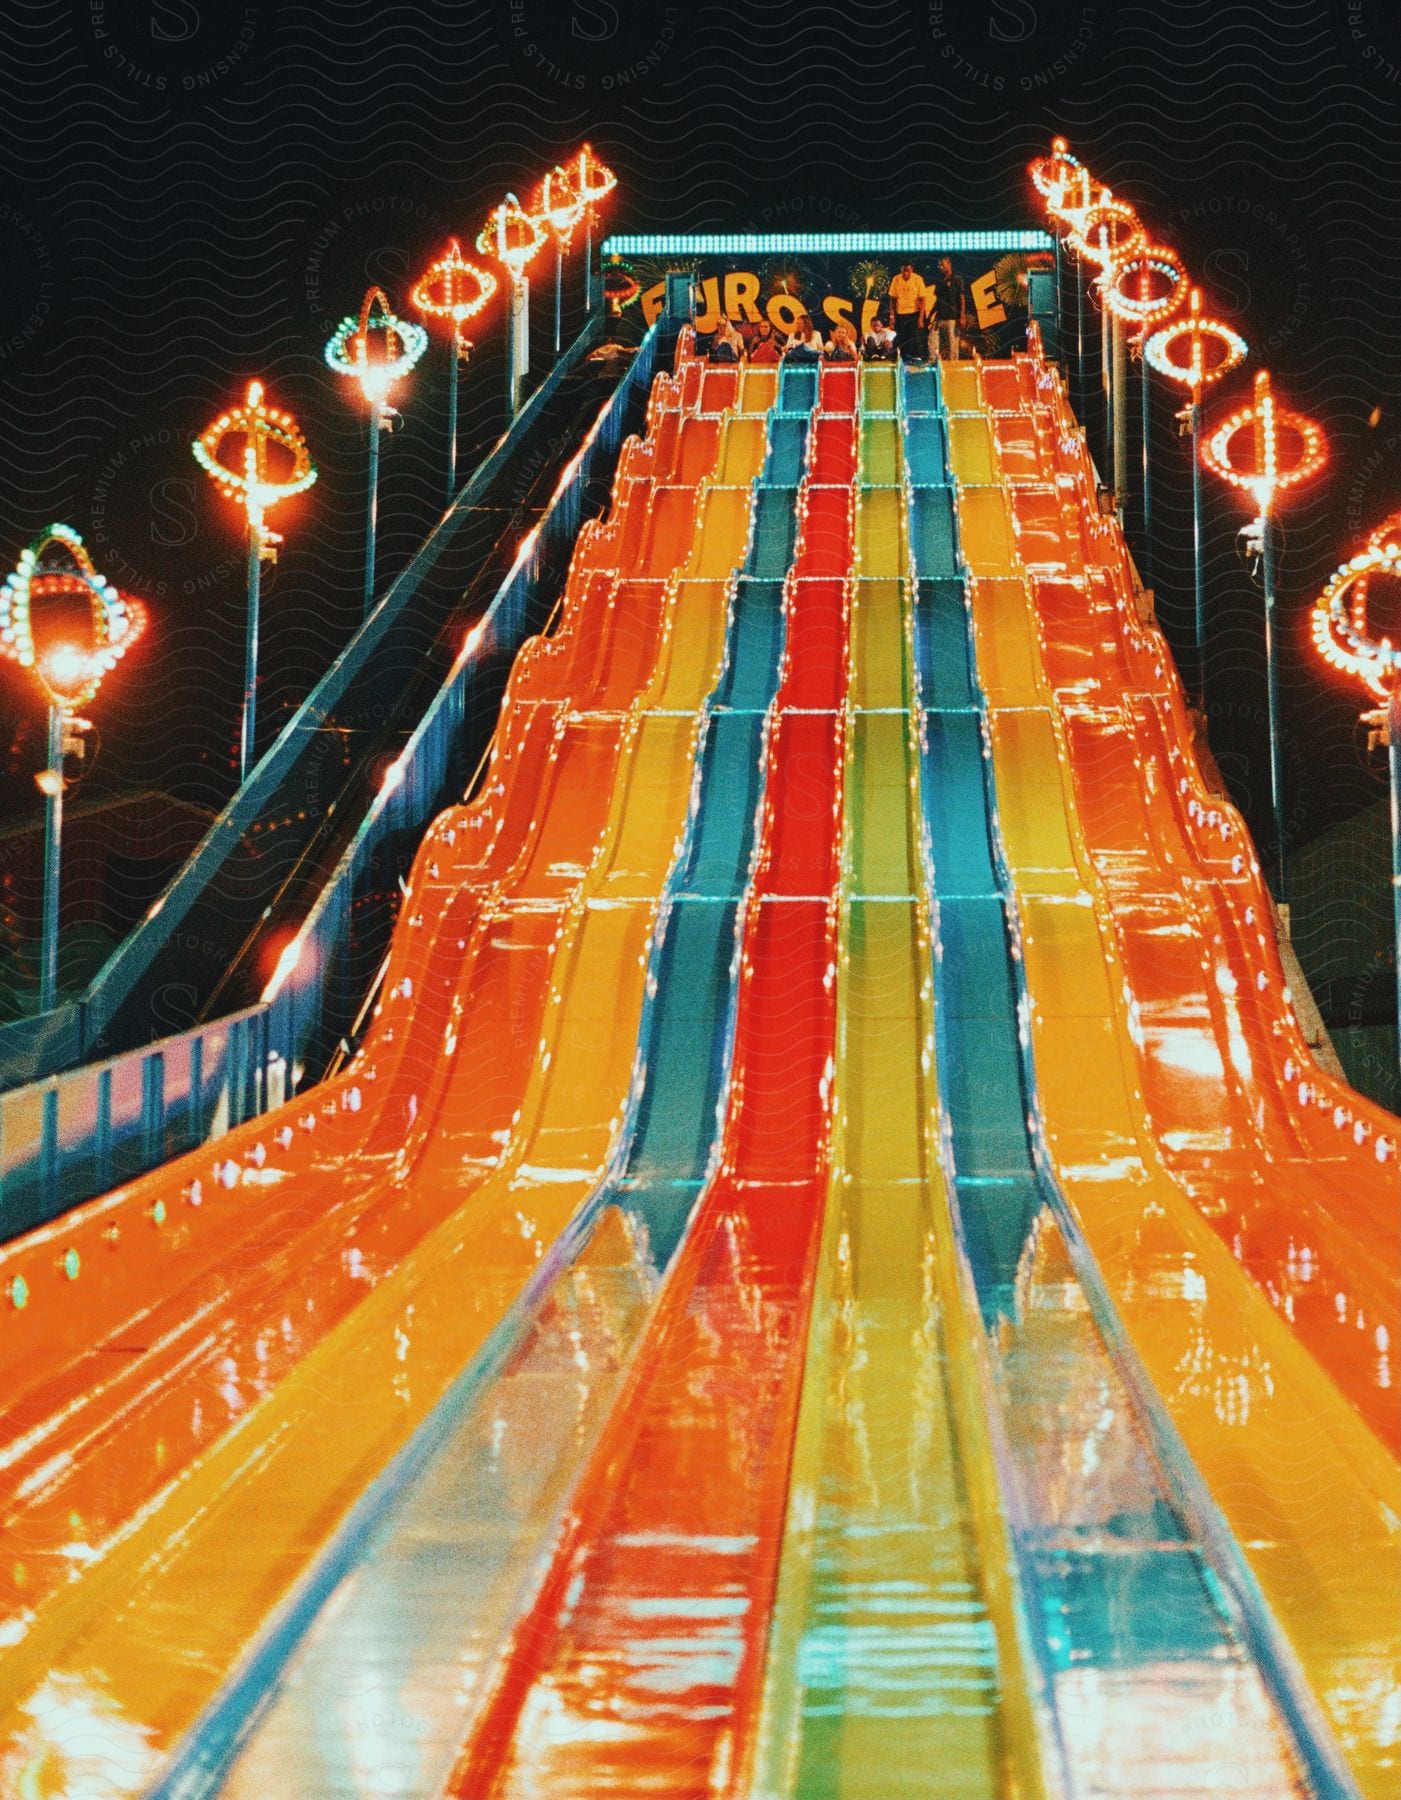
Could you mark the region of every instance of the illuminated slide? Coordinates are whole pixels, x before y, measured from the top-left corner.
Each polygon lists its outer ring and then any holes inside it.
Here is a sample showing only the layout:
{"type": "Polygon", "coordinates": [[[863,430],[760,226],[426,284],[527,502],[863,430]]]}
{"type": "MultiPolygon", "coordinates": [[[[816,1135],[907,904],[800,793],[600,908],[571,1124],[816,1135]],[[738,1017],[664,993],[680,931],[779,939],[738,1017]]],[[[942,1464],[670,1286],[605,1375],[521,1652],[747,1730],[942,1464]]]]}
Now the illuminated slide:
{"type": "MultiPolygon", "coordinates": [[[[653,454],[621,469],[610,522],[581,533],[560,632],[517,662],[482,795],[437,821],[418,857],[375,1023],[364,1051],[340,1080],[6,1249],[3,1279],[13,1301],[6,1337],[5,1654],[0,1669],[0,1788],[42,1794],[77,1790],[99,1770],[114,1792],[140,1791],[348,1508],[505,1317],[606,1170],[628,1102],[651,945],[670,871],[691,809],[706,703],[722,673],[732,574],[744,559],[766,434],[731,377],[713,385],[713,415],[672,420],[680,396],[667,378],[654,393],[653,454]]],[[[774,373],[756,388],[759,413],[773,397],[774,373]]]]}
{"type": "Polygon", "coordinates": [[[0,1794],[319,1800],[330,1794],[907,1800],[925,1796],[1388,1795],[1401,1772],[1395,1615],[1401,1592],[1394,1355],[1398,1123],[1319,1074],[1291,1014],[1254,853],[1237,814],[1202,787],[1167,651],[1139,617],[1118,531],[1098,517],[1084,440],[1039,358],[937,369],[706,366],[684,345],[620,461],[609,518],[580,533],[557,631],[517,659],[480,793],[436,822],[419,853],[370,1036],[347,1072],[278,1111],[7,1248],[0,1643],[0,1794]]]}
{"type": "MultiPolygon", "coordinates": [[[[1399,1774],[1397,1605],[1401,1597],[1401,1490],[1395,1454],[1395,1381],[1390,1362],[1397,1252],[1397,1123],[1317,1070],[1290,1009],[1257,862],[1239,815],[1200,783],[1179,688],[1161,639],[1138,624],[1120,536],[1095,514],[1090,464],[1053,377],[1030,359],[948,371],[950,451],[973,624],[975,696],[988,732],[996,873],[1029,1027],[1037,1160],[1059,1190],[1074,1245],[1036,1244],[1045,1279],[1064,1281],[1066,1255],[1102,1294],[1097,1308],[1149,1384],[1140,1426],[1173,1482],[1174,1511],[1199,1537],[1175,1580],[1160,1570],[1135,1596],[1156,1631],[1179,1616],[1196,1552],[1220,1574],[1238,1566],[1234,1625],[1293,1740],[1294,1772],[1270,1768],[1268,1736],[1240,1688],[1227,1708],[1223,1765],[1246,1774],[1251,1792],[1392,1792],[1399,1774]],[[1156,1415],[1160,1412],[1186,1455],[1178,1458],[1156,1415]]],[[[1171,1739],[1180,1746],[1211,1716],[1203,1706],[1171,1739]]],[[[1187,1638],[1220,1663],[1199,1616],[1187,1638]]]]}

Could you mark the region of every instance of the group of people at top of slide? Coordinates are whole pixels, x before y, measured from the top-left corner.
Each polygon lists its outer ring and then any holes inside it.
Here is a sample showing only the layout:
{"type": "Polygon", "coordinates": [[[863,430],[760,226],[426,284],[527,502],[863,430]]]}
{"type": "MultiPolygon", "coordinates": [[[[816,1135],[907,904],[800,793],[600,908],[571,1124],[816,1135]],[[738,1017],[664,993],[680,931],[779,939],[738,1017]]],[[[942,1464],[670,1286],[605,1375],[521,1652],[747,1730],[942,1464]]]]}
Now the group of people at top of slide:
{"type": "Polygon", "coordinates": [[[722,312],[712,333],[696,333],[698,350],[714,362],[776,363],[780,360],[854,362],[859,358],[881,361],[957,360],[961,353],[960,336],[974,321],[968,281],[954,271],[950,257],[940,258],[933,281],[926,281],[907,261],[891,281],[889,292],[861,339],[851,323],[837,322],[826,340],[810,315],[803,314],[786,333],[765,319],[737,324],[722,312]]]}

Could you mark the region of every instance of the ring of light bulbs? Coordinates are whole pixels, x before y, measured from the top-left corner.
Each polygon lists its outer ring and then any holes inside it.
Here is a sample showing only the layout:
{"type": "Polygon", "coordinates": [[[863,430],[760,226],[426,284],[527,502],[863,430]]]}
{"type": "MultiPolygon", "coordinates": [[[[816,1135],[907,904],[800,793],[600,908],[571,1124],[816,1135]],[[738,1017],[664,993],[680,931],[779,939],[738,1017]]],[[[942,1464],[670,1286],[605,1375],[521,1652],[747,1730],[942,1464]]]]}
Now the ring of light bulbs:
{"type": "Polygon", "coordinates": [[[1369,628],[1367,601],[1370,579],[1378,574],[1401,578],[1401,515],[1392,515],[1372,531],[1365,549],[1338,567],[1316,599],[1311,620],[1315,645],[1322,657],[1332,666],[1359,679],[1376,699],[1386,702],[1401,684],[1401,649],[1387,636],[1375,637],[1369,628]]]}
{"type": "Polygon", "coordinates": [[[142,635],[148,618],[143,602],[122,593],[98,573],[77,531],[56,523],[48,527],[22,552],[17,566],[0,589],[0,653],[33,673],[53,705],[69,716],[92,699],[106,675],[142,635]],[[85,597],[91,610],[93,642],[87,650],[66,643],[41,656],[33,639],[32,601],[85,597]]]}
{"type": "Polygon", "coordinates": [[[1268,370],[1256,374],[1252,403],[1236,410],[1221,423],[1202,446],[1202,463],[1223,479],[1249,493],[1254,498],[1260,517],[1266,515],[1277,497],[1316,474],[1327,460],[1322,431],[1312,419],[1281,406],[1274,396],[1268,370]],[[1249,431],[1254,457],[1249,469],[1236,466],[1235,439],[1249,431]],[[1299,439],[1296,459],[1286,463],[1281,456],[1281,437],[1288,433],[1299,439]]]}
{"type": "Polygon", "coordinates": [[[1058,137],[1052,140],[1051,150],[1048,156],[1035,159],[1028,167],[1033,184],[1048,204],[1059,203],[1068,185],[1075,177],[1074,172],[1083,166],[1071,152],[1065,139],[1058,137]]]}
{"type": "Polygon", "coordinates": [[[1104,304],[1113,316],[1147,329],[1162,323],[1172,316],[1182,304],[1188,279],[1182,264],[1176,253],[1166,246],[1145,243],[1142,247],[1114,260],[1101,278],[1100,285],[1104,304]],[[1147,293],[1148,282],[1155,278],[1167,281],[1166,290],[1154,294],[1147,293]]]}
{"type": "Polygon", "coordinates": [[[480,312],[495,294],[498,284],[495,275],[463,258],[458,240],[453,238],[444,254],[431,264],[411,290],[410,303],[419,311],[429,316],[450,319],[456,329],[480,312]]]}
{"type": "Polygon", "coordinates": [[[509,193],[492,211],[478,234],[475,247],[483,255],[493,256],[507,268],[513,281],[518,281],[527,265],[543,246],[545,234],[538,218],[524,209],[513,193],[509,193]]]}
{"type": "Polygon", "coordinates": [[[1068,244],[1081,257],[1106,270],[1116,261],[1131,256],[1146,245],[1146,234],[1135,210],[1126,203],[1114,200],[1107,189],[1102,191],[1098,201],[1080,214],[1069,235],[1068,244]]]}
{"type": "Polygon", "coordinates": [[[1144,344],[1144,358],[1153,369],[1197,393],[1204,386],[1214,383],[1239,365],[1248,354],[1248,347],[1243,337],[1223,322],[1201,313],[1201,290],[1195,287],[1190,290],[1188,315],[1154,333],[1144,344]],[[1205,352],[1208,344],[1216,344],[1222,352],[1220,362],[1208,363],[1205,352]],[[1187,360],[1181,363],[1173,354],[1175,347],[1184,342],[1189,345],[1187,360]]]}
{"type": "Polygon", "coordinates": [[[428,347],[428,334],[423,326],[397,318],[383,289],[374,285],[367,291],[358,317],[346,316],[325,346],[325,361],[335,373],[357,380],[370,401],[382,406],[392,385],[412,369],[428,347]]]}
{"type": "Polygon", "coordinates": [[[257,534],[260,554],[269,555],[282,538],[266,525],[264,514],[275,503],[307,489],[318,479],[307,444],[294,416],[267,404],[261,381],[249,382],[245,402],[222,413],[191,446],[194,457],[222,494],[244,508],[251,530],[257,534]],[[275,475],[269,468],[269,449],[288,459],[282,475],[275,475]],[[230,439],[243,438],[243,447],[237,461],[224,461],[230,439]]]}

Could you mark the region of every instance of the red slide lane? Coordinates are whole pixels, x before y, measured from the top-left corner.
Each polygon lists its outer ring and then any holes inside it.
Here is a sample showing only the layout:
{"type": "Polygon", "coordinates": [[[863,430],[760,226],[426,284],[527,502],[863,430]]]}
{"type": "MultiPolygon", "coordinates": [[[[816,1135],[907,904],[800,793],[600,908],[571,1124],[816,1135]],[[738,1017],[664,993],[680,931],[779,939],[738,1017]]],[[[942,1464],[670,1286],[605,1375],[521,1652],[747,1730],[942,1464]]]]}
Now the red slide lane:
{"type": "MultiPolygon", "coordinates": [[[[722,1157],[574,1503],[543,1585],[518,1626],[448,1788],[460,1796],[567,1794],[576,1800],[647,1790],[681,1800],[739,1790],[762,1685],[763,1658],[781,1541],[811,1286],[828,1171],[840,842],[843,697],[848,669],[848,607],[844,580],[801,576],[813,546],[802,546],[789,589],[789,645],[771,742],[759,865],[745,938],[730,1103],[722,1157]]],[[[831,555],[832,506],[823,501],[821,561],[831,555]]]]}

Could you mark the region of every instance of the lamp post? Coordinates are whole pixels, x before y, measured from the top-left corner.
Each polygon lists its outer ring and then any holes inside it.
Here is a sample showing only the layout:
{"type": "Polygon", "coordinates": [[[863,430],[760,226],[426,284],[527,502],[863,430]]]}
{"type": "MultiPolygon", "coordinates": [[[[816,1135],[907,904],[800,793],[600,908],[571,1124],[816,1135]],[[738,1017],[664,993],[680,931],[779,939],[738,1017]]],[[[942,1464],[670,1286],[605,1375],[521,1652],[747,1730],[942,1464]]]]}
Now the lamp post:
{"type": "Polygon", "coordinates": [[[1123,328],[1136,327],[1135,343],[1140,353],[1142,518],[1143,530],[1140,558],[1146,585],[1151,583],[1152,531],[1151,435],[1151,399],[1150,364],[1143,350],[1148,329],[1167,320],[1182,304],[1188,281],[1179,259],[1169,247],[1148,243],[1112,263],[1101,278],[1102,302],[1123,328]]]}
{"type": "Polygon", "coordinates": [[[256,685],[259,638],[261,563],[275,561],[281,537],[266,524],[266,512],[274,503],[308,489],[318,478],[304,437],[293,415],[267,405],[263,384],[255,379],[248,384],[245,402],[222,413],[192,445],[193,456],[223,495],[243,507],[247,528],[247,592],[244,687],[240,734],[239,783],[243,785],[255,759],[256,729],[256,685]]]}
{"type": "Polygon", "coordinates": [[[523,397],[523,383],[529,367],[529,283],[524,271],[544,243],[544,233],[537,219],[522,208],[514,193],[508,193],[493,211],[475,240],[478,252],[495,256],[507,270],[510,282],[507,376],[507,422],[518,413],[523,397]]]}
{"type": "Polygon", "coordinates": [[[1205,705],[1206,632],[1201,468],[1202,391],[1239,365],[1249,352],[1245,340],[1222,322],[1203,314],[1201,290],[1195,286],[1190,289],[1188,315],[1155,332],[1144,344],[1144,362],[1163,375],[1189,390],[1189,404],[1179,416],[1191,434],[1194,598],[1194,632],[1195,670],[1198,704],[1205,705]],[[1187,345],[1185,362],[1178,354],[1178,345],[1187,345]]]}
{"type": "Polygon", "coordinates": [[[1029,166],[1028,172],[1034,186],[1044,202],[1049,221],[1062,228],[1054,233],[1056,276],[1056,355],[1063,362],[1067,361],[1063,332],[1063,294],[1064,278],[1062,237],[1070,225],[1059,209],[1077,170],[1082,167],[1063,137],[1054,137],[1048,155],[1034,160],[1029,166]]]}
{"type": "Polygon", "coordinates": [[[1367,610],[1368,588],[1373,575],[1401,577],[1401,514],[1378,525],[1363,550],[1339,567],[1316,599],[1312,622],[1316,647],[1327,662],[1359,679],[1380,706],[1363,713],[1362,720],[1374,729],[1369,743],[1381,741],[1387,749],[1389,784],[1394,947],[1396,978],[1395,1004],[1398,1052],[1401,1057],[1401,650],[1387,637],[1376,637],[1369,624],[1367,610]]]}
{"type": "MultiPolygon", "coordinates": [[[[1128,257],[1143,247],[1147,239],[1133,207],[1113,199],[1110,189],[1103,188],[1096,203],[1082,214],[1071,235],[1072,246],[1102,272],[1096,284],[1102,289],[1103,278],[1118,259],[1128,257]]],[[[1125,354],[1121,322],[1106,304],[1101,307],[1102,382],[1105,400],[1107,444],[1107,470],[1120,508],[1127,488],[1127,431],[1124,401],[1125,354]]]]}
{"type": "Polygon", "coordinates": [[[593,265],[593,236],[596,207],[617,187],[617,178],[614,172],[594,155],[591,146],[586,143],[571,161],[571,174],[582,211],[586,229],[585,252],[585,288],[586,310],[591,313],[595,304],[593,265]]]}
{"type": "Polygon", "coordinates": [[[79,748],[86,725],[77,712],[95,697],[104,678],[143,633],[148,619],[143,602],[121,593],[97,573],[78,533],[63,525],[51,525],[24,550],[0,592],[0,652],[34,674],[48,705],[46,767],[36,780],[45,801],[45,842],[41,937],[40,1009],[49,1012],[57,999],[59,896],[63,807],[63,756],[68,749],[79,748]],[[88,609],[90,641],[85,645],[71,641],[72,619],[62,621],[63,637],[54,643],[37,644],[34,633],[34,602],[69,612],[78,601],[88,609]]]}
{"type": "MultiPolygon", "coordinates": [[[[1065,227],[1065,246],[1078,262],[1081,255],[1076,235],[1095,202],[1097,186],[1089,169],[1068,156],[1057,171],[1054,148],[1048,175],[1047,210],[1051,218],[1065,227]]],[[[1088,385],[1085,362],[1085,283],[1078,275],[1075,281],[1076,307],[1076,377],[1071,400],[1082,420],[1087,409],[1088,385]]]]}
{"type": "Polygon", "coordinates": [[[391,430],[398,415],[387,403],[392,386],[412,369],[425,351],[429,337],[422,326],[397,318],[383,290],[375,285],[367,291],[358,317],[346,316],[325,346],[325,358],[332,371],[357,381],[369,405],[367,502],[363,605],[367,616],[374,600],[380,431],[391,430]]]}
{"type": "Polygon", "coordinates": [[[574,233],[585,211],[585,206],[577,187],[573,170],[557,166],[543,177],[537,195],[536,214],[550,225],[554,244],[553,348],[557,358],[562,348],[562,307],[563,259],[571,247],[574,233]]]}
{"type": "Polygon", "coordinates": [[[1264,597],[1271,796],[1276,843],[1277,899],[1282,905],[1286,899],[1286,858],[1281,745],[1282,728],[1278,678],[1278,628],[1276,614],[1276,576],[1273,513],[1286,493],[1318,473],[1326,459],[1322,432],[1314,421],[1277,404],[1267,369],[1256,374],[1252,404],[1234,411],[1212,434],[1200,453],[1203,464],[1223,479],[1251,495],[1257,514],[1248,529],[1247,544],[1258,551],[1264,597]],[[1237,463],[1236,437],[1249,432],[1250,446],[1248,461],[1237,463]]]}
{"type": "Polygon", "coordinates": [[[483,309],[498,287],[495,275],[463,259],[457,239],[452,239],[446,251],[425,272],[411,292],[411,303],[426,316],[450,320],[452,325],[449,352],[446,494],[450,506],[456,489],[459,365],[467,363],[473,346],[463,335],[462,326],[483,309]]]}

